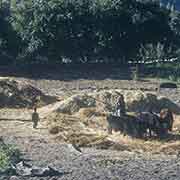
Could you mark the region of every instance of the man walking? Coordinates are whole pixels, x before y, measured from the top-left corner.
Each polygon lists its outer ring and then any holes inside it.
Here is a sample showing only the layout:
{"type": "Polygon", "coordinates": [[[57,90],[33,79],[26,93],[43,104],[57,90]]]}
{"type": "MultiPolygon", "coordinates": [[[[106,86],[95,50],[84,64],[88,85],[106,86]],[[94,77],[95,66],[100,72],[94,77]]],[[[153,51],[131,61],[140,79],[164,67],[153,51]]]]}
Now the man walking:
{"type": "Polygon", "coordinates": [[[34,113],[33,111],[32,116],[33,128],[36,129],[39,121],[40,121],[39,114],[37,112],[37,108],[35,105],[34,109],[34,113]]]}

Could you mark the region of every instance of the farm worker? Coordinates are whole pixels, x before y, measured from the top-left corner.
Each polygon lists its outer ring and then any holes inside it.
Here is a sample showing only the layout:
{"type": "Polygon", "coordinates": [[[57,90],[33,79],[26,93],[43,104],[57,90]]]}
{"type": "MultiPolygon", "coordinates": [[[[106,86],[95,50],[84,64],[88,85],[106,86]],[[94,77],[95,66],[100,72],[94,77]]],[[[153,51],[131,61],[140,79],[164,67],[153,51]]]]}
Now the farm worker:
{"type": "Polygon", "coordinates": [[[116,111],[116,115],[120,117],[125,115],[126,113],[125,107],[124,96],[122,95],[120,95],[117,102],[116,106],[116,110],[114,111],[116,111]]]}
{"type": "Polygon", "coordinates": [[[34,109],[34,113],[33,111],[32,116],[33,128],[35,128],[36,130],[39,120],[40,122],[39,114],[37,112],[37,108],[35,105],[34,109]]]}

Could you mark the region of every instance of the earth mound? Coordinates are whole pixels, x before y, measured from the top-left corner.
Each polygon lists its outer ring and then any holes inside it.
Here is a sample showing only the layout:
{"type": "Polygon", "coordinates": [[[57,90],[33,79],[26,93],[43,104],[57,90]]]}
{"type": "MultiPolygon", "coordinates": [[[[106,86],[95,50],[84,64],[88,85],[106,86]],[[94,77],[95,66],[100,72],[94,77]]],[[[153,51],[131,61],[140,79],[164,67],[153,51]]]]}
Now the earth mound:
{"type": "Polygon", "coordinates": [[[31,84],[24,82],[17,81],[9,79],[1,79],[0,82],[0,107],[17,108],[32,108],[34,104],[34,100],[38,97],[39,98],[38,103],[38,107],[40,107],[54,102],[58,100],[56,99],[58,98],[45,95],[42,91],[32,86],[31,84]]]}

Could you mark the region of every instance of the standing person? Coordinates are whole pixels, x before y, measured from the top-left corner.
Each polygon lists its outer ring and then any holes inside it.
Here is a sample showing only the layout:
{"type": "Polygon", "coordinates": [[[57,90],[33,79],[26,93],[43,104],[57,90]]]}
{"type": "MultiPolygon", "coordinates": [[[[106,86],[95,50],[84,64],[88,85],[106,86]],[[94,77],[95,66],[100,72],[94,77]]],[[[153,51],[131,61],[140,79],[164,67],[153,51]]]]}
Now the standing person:
{"type": "Polygon", "coordinates": [[[40,121],[39,114],[37,112],[37,108],[35,105],[34,109],[34,113],[33,111],[32,116],[33,128],[36,129],[39,121],[40,121]]]}
{"type": "Polygon", "coordinates": [[[116,115],[120,117],[125,115],[126,114],[125,105],[124,96],[122,95],[120,95],[117,102],[116,107],[116,115]]]}

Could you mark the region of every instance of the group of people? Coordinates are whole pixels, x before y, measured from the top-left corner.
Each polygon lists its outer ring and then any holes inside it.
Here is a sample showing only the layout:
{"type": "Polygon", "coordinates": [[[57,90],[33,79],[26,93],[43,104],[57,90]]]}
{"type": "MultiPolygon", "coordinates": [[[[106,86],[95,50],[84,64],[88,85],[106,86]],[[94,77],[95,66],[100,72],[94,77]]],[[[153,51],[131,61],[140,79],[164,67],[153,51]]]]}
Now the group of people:
{"type": "MultiPolygon", "coordinates": [[[[168,109],[161,109],[160,114],[157,114],[153,112],[141,112],[136,115],[135,120],[139,126],[140,127],[139,130],[140,131],[144,133],[149,132],[149,136],[153,135],[152,134],[152,132],[154,132],[159,136],[163,134],[165,134],[169,131],[172,131],[173,121],[173,116],[172,112],[168,109]]],[[[117,118],[116,117],[117,121],[119,119],[118,117],[124,117],[126,116],[126,109],[125,105],[124,96],[122,95],[120,95],[118,99],[115,108],[115,112],[114,110],[113,116],[116,116],[117,118]]]]}

